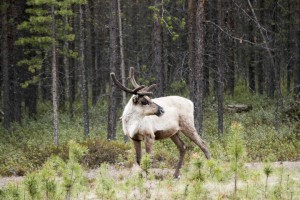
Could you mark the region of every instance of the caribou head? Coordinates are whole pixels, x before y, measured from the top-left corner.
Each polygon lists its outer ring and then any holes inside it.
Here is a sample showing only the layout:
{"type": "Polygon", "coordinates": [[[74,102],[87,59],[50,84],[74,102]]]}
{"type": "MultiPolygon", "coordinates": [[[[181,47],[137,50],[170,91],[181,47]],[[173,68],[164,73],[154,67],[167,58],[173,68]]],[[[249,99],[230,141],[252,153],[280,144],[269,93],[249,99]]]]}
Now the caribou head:
{"type": "Polygon", "coordinates": [[[164,109],[160,106],[152,101],[151,98],[152,94],[154,94],[150,91],[155,88],[157,84],[153,84],[147,87],[146,86],[137,84],[137,83],[134,76],[134,69],[135,68],[131,67],[129,72],[129,76],[128,78],[134,88],[135,89],[130,89],[121,84],[117,79],[115,73],[113,72],[112,71],[110,75],[112,80],[113,80],[117,87],[126,92],[130,94],[133,94],[133,96],[130,100],[129,104],[132,104],[134,113],[139,115],[146,116],[153,115],[160,116],[164,113],[164,109]]]}

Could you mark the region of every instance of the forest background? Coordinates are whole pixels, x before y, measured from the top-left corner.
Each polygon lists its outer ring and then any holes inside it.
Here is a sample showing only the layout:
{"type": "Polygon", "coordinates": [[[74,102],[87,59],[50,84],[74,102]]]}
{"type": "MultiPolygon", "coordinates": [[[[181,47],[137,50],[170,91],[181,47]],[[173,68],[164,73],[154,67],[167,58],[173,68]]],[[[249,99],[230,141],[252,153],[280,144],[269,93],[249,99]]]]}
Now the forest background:
{"type": "MultiPolygon", "coordinates": [[[[29,0],[25,1],[1,0],[1,69],[0,73],[1,99],[0,108],[2,125],[0,129],[0,175],[22,175],[38,168],[52,155],[67,157],[68,141],[72,139],[88,147],[89,151],[83,162],[90,167],[97,167],[103,162],[116,163],[121,154],[126,160],[127,152],[131,147],[123,136],[118,119],[129,97],[116,88],[109,78],[110,71],[116,72],[118,77],[122,77],[122,81],[126,86],[129,67],[135,67],[138,82],[145,85],[159,84],[153,96],[179,95],[191,99],[195,105],[195,118],[197,130],[213,149],[217,149],[212,155],[218,157],[224,148],[231,124],[238,121],[244,128],[244,137],[249,161],[272,161],[299,160],[300,106],[299,102],[300,90],[300,4],[298,0],[248,0],[244,1],[226,0],[178,0],[174,1],[166,0],[143,1],[137,0],[122,1],[118,0],[104,1],[67,0],[63,1],[29,0]],[[245,113],[230,109],[230,105],[237,105],[242,104],[249,108],[245,113]]],[[[163,151],[158,151],[157,159],[165,157],[173,164],[174,156],[163,151]]],[[[168,142],[162,142],[158,147],[167,151],[171,148],[168,142]]]]}

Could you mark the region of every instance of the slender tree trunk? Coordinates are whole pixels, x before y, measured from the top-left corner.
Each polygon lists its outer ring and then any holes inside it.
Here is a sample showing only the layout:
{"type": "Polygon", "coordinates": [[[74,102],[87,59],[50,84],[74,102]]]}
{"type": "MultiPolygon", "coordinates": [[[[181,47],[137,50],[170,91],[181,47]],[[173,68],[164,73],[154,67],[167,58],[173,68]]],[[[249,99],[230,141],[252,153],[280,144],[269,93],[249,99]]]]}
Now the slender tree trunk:
{"type": "MultiPolygon", "coordinates": [[[[265,75],[264,64],[264,54],[263,50],[259,50],[257,55],[259,62],[258,60],[257,69],[257,81],[258,85],[257,90],[258,88],[258,93],[262,95],[264,92],[265,75]]],[[[265,10],[264,12],[265,8],[264,0],[260,0],[260,4],[259,6],[260,10],[259,14],[260,22],[264,27],[265,10]]]]}
{"type": "Polygon", "coordinates": [[[157,9],[159,11],[155,11],[156,16],[157,14],[157,18],[154,22],[153,27],[153,42],[152,47],[154,55],[154,61],[153,66],[155,67],[156,81],[158,85],[157,90],[157,95],[159,96],[163,96],[164,90],[164,73],[162,57],[162,28],[160,23],[161,15],[161,0],[154,0],[154,5],[157,9]]]}
{"type": "Polygon", "coordinates": [[[189,75],[189,94],[190,98],[194,103],[195,99],[195,80],[194,76],[195,58],[195,35],[196,19],[195,21],[196,15],[196,10],[195,1],[193,0],[189,0],[188,3],[188,44],[189,52],[188,63],[189,71],[188,69],[189,75]]]}
{"type": "MultiPolygon", "coordinates": [[[[117,51],[117,4],[117,0],[111,0],[110,3],[110,26],[109,24],[110,32],[110,71],[115,72],[116,72],[117,51]]],[[[110,88],[109,103],[108,122],[107,139],[111,140],[115,140],[116,138],[116,108],[116,89],[111,79],[110,80],[110,88]]]]}
{"type": "MultiPolygon", "coordinates": [[[[120,0],[118,0],[118,25],[119,33],[120,51],[121,69],[121,71],[122,85],[126,85],[125,65],[124,56],[123,40],[122,25],[122,21],[121,14],[122,16],[121,9],[120,0]]],[[[126,98],[126,92],[124,91],[122,91],[122,104],[124,108],[126,104],[127,103],[126,98]]]]}
{"type": "Polygon", "coordinates": [[[52,40],[52,84],[52,93],[53,113],[53,118],[54,132],[53,130],[54,138],[54,143],[57,147],[59,145],[59,141],[58,116],[58,103],[57,84],[58,80],[57,75],[57,71],[56,58],[57,60],[56,53],[56,42],[55,23],[56,23],[55,18],[54,11],[55,13],[54,5],[51,6],[52,27],[52,36],[51,34],[52,40]]]}
{"type": "Polygon", "coordinates": [[[13,68],[12,66],[13,80],[12,84],[13,88],[13,107],[12,120],[21,124],[22,116],[22,89],[20,85],[23,82],[22,77],[24,69],[17,66],[17,62],[20,60],[23,53],[22,48],[16,47],[15,43],[19,36],[19,33],[15,24],[19,24],[25,19],[24,15],[25,15],[26,2],[19,2],[13,1],[13,5],[11,6],[10,6],[12,10],[12,18],[15,20],[9,20],[13,22],[12,23],[13,34],[9,36],[12,37],[12,51],[10,51],[10,53],[12,57],[12,62],[13,68]]]}
{"type": "Polygon", "coordinates": [[[203,76],[204,70],[204,35],[205,31],[204,27],[205,15],[205,0],[200,0],[198,3],[196,13],[196,21],[195,48],[196,49],[195,56],[195,69],[194,73],[195,79],[195,112],[195,125],[198,132],[198,133],[202,133],[203,126],[204,104],[204,90],[203,83],[204,83],[203,79],[204,75],[203,76]]]}
{"type": "MultiPolygon", "coordinates": [[[[64,80],[65,78],[65,84],[64,89],[66,96],[64,102],[67,99],[69,99],[70,93],[69,95],[69,90],[68,90],[70,86],[70,80],[69,75],[70,77],[69,66],[69,59],[67,55],[63,55],[63,63],[65,75],[64,80]],[[66,88],[68,89],[65,89],[66,88]]],[[[69,43],[66,39],[63,43],[63,50],[66,51],[69,49],[69,43]]],[[[64,28],[67,24],[69,24],[69,20],[67,16],[65,16],[64,19],[64,26],[65,24],[64,28]]],[[[64,34],[67,34],[67,31],[64,29],[64,34]]],[[[65,103],[64,104],[65,106],[65,103]]]]}
{"type": "MultiPolygon", "coordinates": [[[[26,92],[24,96],[25,98],[25,106],[28,107],[28,114],[29,118],[34,119],[36,119],[37,109],[38,88],[36,84],[31,84],[26,88],[26,92]]],[[[31,76],[28,78],[32,78],[31,76]]]]}
{"type": "Polygon", "coordinates": [[[97,24],[97,18],[99,18],[98,13],[99,11],[97,6],[98,2],[89,1],[89,5],[92,19],[91,31],[91,35],[92,51],[93,56],[92,60],[93,64],[92,72],[91,77],[92,75],[92,83],[91,81],[92,87],[92,105],[95,106],[96,106],[98,100],[99,94],[99,88],[100,86],[98,81],[98,77],[99,53],[99,35],[97,27],[100,24],[97,24]]]}
{"type": "MultiPolygon", "coordinates": [[[[250,59],[248,69],[248,80],[249,88],[251,93],[255,93],[256,89],[255,80],[255,65],[254,52],[254,48],[253,46],[249,46],[249,55],[250,59]]],[[[254,37],[256,37],[255,34],[254,27],[252,23],[253,22],[249,22],[249,27],[248,25],[249,33],[249,39],[253,44],[254,42],[254,37]]],[[[251,11],[248,12],[249,16],[251,16],[251,11]]],[[[250,1],[252,5],[253,0],[250,0],[250,1]]]]}
{"type": "MultiPolygon", "coordinates": [[[[234,40],[229,40],[228,42],[229,46],[228,59],[228,89],[231,96],[234,96],[235,80],[235,57],[236,41],[234,40]]],[[[232,1],[230,1],[228,7],[229,7],[228,18],[227,26],[232,35],[235,35],[235,17],[234,6],[232,1]]]]}
{"type": "MultiPolygon", "coordinates": [[[[125,65],[124,54],[123,39],[122,22],[122,14],[121,9],[120,0],[118,0],[118,23],[119,33],[120,51],[120,55],[121,67],[121,71],[122,85],[126,85],[125,65]]],[[[123,109],[126,106],[127,102],[126,96],[126,92],[124,91],[122,91],[122,101],[123,109]]],[[[128,140],[128,136],[126,135],[124,135],[124,141],[127,142],[128,140]]]]}
{"type": "MultiPolygon", "coordinates": [[[[220,139],[222,132],[223,134],[223,80],[223,64],[224,66],[222,51],[223,46],[222,45],[223,40],[222,35],[220,32],[218,35],[218,51],[217,55],[218,55],[217,75],[217,91],[218,111],[218,136],[220,139]]],[[[221,28],[223,24],[223,15],[222,4],[222,0],[218,0],[217,4],[218,12],[218,24],[221,28]]]]}
{"type": "Polygon", "coordinates": [[[11,120],[10,111],[9,92],[9,86],[10,88],[9,79],[9,75],[8,48],[8,38],[7,31],[8,33],[7,26],[8,26],[7,21],[7,6],[6,2],[4,2],[2,18],[2,40],[1,44],[2,44],[1,48],[2,52],[2,61],[3,89],[3,126],[5,129],[9,129],[10,127],[11,120]]]}
{"type": "Polygon", "coordinates": [[[251,47],[250,46],[249,53],[250,59],[248,71],[248,80],[249,88],[251,93],[255,93],[256,89],[255,78],[255,66],[254,53],[254,49],[251,47]]]}
{"type": "MultiPolygon", "coordinates": [[[[71,120],[74,116],[74,104],[76,93],[76,75],[75,70],[77,65],[77,61],[73,57],[69,58],[69,78],[69,85],[68,89],[69,97],[69,110],[70,118],[71,120]]],[[[74,16],[70,19],[71,26],[74,27],[74,31],[75,33],[79,32],[78,27],[75,22],[76,20],[74,16]]],[[[76,48],[75,48],[77,40],[75,38],[75,41],[71,41],[69,45],[69,46],[72,51],[76,51],[76,48]]],[[[73,8],[72,9],[77,11],[77,7],[73,6],[73,8]]]]}
{"type": "Polygon", "coordinates": [[[297,44],[296,51],[294,73],[294,95],[295,99],[296,99],[300,98],[300,27],[300,4],[298,3],[296,3],[295,15],[296,23],[296,28],[297,26],[295,33],[296,31],[295,38],[296,36],[295,41],[296,39],[298,46],[297,44]]]}
{"type": "Polygon", "coordinates": [[[81,71],[82,94],[83,104],[83,116],[84,132],[85,138],[88,138],[89,136],[89,116],[88,97],[88,91],[87,72],[85,64],[85,56],[84,52],[85,48],[84,37],[84,32],[85,28],[83,24],[84,24],[83,14],[84,10],[82,7],[82,5],[79,5],[79,41],[79,54],[80,56],[79,67],[81,71]]]}
{"type": "Polygon", "coordinates": [[[42,100],[45,101],[51,101],[51,58],[46,58],[44,62],[45,63],[42,69],[41,82],[41,86],[42,100]]]}
{"type": "Polygon", "coordinates": [[[58,80],[59,78],[58,90],[59,98],[58,96],[59,102],[59,107],[63,112],[65,109],[65,98],[66,100],[65,91],[65,70],[64,55],[58,55],[58,80]]]}

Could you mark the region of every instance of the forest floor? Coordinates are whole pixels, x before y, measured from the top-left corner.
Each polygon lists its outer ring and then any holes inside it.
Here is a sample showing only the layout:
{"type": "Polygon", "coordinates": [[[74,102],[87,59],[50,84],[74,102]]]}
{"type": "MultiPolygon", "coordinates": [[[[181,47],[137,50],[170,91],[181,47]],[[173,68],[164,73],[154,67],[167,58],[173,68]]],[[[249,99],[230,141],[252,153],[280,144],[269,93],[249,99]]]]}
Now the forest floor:
{"type": "MultiPolygon", "coordinates": [[[[170,188],[165,189],[159,188],[160,182],[166,178],[170,179],[175,169],[162,169],[154,168],[150,170],[156,178],[146,182],[146,187],[150,190],[156,194],[151,194],[151,199],[158,199],[155,197],[172,197],[172,192],[180,190],[182,191],[186,185],[182,184],[181,180],[173,180],[175,181],[170,188]]],[[[234,181],[217,182],[207,181],[203,184],[210,197],[216,197],[222,195],[222,199],[232,193],[234,189],[234,181]]],[[[280,169],[284,169],[285,176],[289,176],[289,180],[300,184],[300,161],[290,162],[287,161],[282,163],[276,162],[272,163],[272,168],[275,170],[280,171],[280,169]]],[[[135,165],[130,168],[110,165],[109,170],[110,176],[116,181],[121,181],[127,179],[134,176],[141,172],[140,166],[135,165]]],[[[91,190],[82,194],[82,198],[87,199],[97,199],[95,187],[95,179],[98,174],[99,169],[95,169],[86,171],[86,176],[89,181],[91,190]]],[[[0,188],[4,187],[10,183],[20,183],[24,178],[20,176],[12,176],[10,177],[0,177],[0,188]]],[[[247,170],[252,171],[259,171],[263,174],[264,163],[246,163],[245,165],[247,170]]],[[[268,179],[268,183],[270,188],[275,185],[279,183],[280,176],[276,173],[272,173],[268,179]]],[[[248,187],[248,183],[244,181],[238,181],[238,188],[244,188],[248,187]]],[[[260,176],[261,182],[264,182],[266,176],[262,175],[260,176]]],[[[263,194],[264,187],[260,188],[263,194]]],[[[287,184],[285,179],[282,184],[287,184]]],[[[122,194],[116,195],[121,196],[125,194],[122,194]]],[[[300,191],[296,191],[297,195],[300,191]]]]}

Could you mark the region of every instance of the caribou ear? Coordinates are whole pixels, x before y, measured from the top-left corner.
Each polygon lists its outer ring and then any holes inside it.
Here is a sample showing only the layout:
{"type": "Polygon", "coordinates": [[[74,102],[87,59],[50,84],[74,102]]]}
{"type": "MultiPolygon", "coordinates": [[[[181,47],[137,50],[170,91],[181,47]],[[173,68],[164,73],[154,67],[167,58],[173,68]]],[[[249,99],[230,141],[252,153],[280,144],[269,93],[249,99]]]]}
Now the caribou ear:
{"type": "Polygon", "coordinates": [[[138,101],[138,97],[139,99],[138,95],[135,95],[132,100],[135,105],[138,101]]]}

